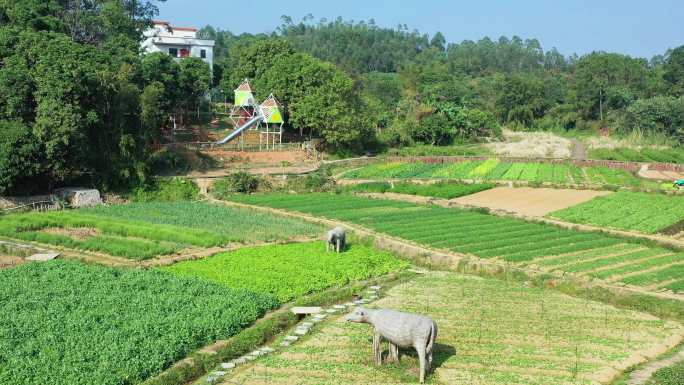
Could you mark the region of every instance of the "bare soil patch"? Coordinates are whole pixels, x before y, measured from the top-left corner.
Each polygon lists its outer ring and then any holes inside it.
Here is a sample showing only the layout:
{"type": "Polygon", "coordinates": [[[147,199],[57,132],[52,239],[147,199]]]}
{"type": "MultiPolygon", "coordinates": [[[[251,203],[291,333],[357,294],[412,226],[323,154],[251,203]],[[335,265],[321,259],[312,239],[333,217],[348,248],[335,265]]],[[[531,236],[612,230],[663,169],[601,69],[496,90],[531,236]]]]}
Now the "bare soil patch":
{"type": "Polygon", "coordinates": [[[51,227],[42,230],[42,232],[51,234],[67,236],[73,239],[81,240],[85,240],[99,235],[100,231],[94,228],[63,228],[51,227]]]}
{"type": "Polygon", "coordinates": [[[516,157],[545,158],[543,157],[558,158],[570,158],[572,154],[572,142],[565,138],[550,133],[542,132],[516,132],[508,130],[503,131],[505,142],[490,143],[485,146],[497,155],[516,157]]]}
{"type": "Polygon", "coordinates": [[[253,163],[255,162],[276,165],[278,165],[282,162],[296,163],[306,161],[306,154],[302,151],[270,151],[248,152],[232,151],[217,149],[204,151],[204,152],[213,157],[233,163],[253,163]]]}
{"type": "Polygon", "coordinates": [[[24,263],[24,259],[20,257],[15,256],[3,255],[0,254],[0,269],[13,267],[18,265],[24,263]]]}
{"type": "Polygon", "coordinates": [[[500,187],[451,200],[459,204],[506,211],[527,216],[541,217],[551,212],[583,203],[596,197],[610,194],[612,192],[586,190],[535,188],[518,188],[500,187]]]}
{"type": "Polygon", "coordinates": [[[638,172],[638,176],[647,179],[657,180],[664,181],[673,181],[677,179],[684,179],[684,173],[680,172],[672,171],[663,171],[648,169],[643,169],[638,172]]]}

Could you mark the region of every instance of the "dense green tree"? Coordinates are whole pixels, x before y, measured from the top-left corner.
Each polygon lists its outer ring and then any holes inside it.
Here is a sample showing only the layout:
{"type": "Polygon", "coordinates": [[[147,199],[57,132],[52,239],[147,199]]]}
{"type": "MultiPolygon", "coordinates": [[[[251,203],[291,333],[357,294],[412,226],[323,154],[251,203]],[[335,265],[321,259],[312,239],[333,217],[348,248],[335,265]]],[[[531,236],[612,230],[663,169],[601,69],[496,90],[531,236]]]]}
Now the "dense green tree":
{"type": "Polygon", "coordinates": [[[638,130],[644,133],[656,133],[674,137],[684,143],[684,97],[677,98],[669,96],[658,96],[651,98],[638,100],[627,108],[622,129],[628,131],[638,130]]]}
{"type": "Polygon", "coordinates": [[[666,80],[670,87],[672,94],[677,96],[684,95],[684,46],[681,46],[669,52],[665,61],[663,78],[666,80]]]}
{"type": "Polygon", "coordinates": [[[11,175],[4,169],[0,188],[4,193],[29,192],[68,183],[91,184],[106,188],[129,184],[144,178],[145,146],[153,136],[146,130],[152,128],[141,121],[141,93],[147,83],[142,75],[139,48],[140,30],[149,24],[156,8],[151,1],[118,0],[46,1],[20,0],[16,1],[0,1],[0,85],[14,91],[0,93],[0,140],[3,144],[2,164],[11,165],[23,162],[21,175],[11,175]]]}
{"type": "Polygon", "coordinates": [[[525,127],[529,127],[533,125],[534,120],[543,117],[546,112],[551,105],[551,101],[547,96],[543,80],[536,76],[529,74],[516,74],[508,77],[505,82],[501,96],[497,103],[500,111],[501,120],[506,122],[519,124],[525,127]]]}
{"type": "Polygon", "coordinates": [[[446,43],[447,45],[446,39],[442,33],[438,31],[433,37],[430,41],[430,46],[435,48],[443,52],[446,48],[446,43]]]}
{"type": "Polygon", "coordinates": [[[11,192],[19,193],[27,191],[31,192],[31,180],[40,174],[40,165],[42,156],[37,141],[32,136],[30,129],[21,123],[16,121],[0,121],[0,194],[13,193],[11,192]]]}
{"type": "Polygon", "coordinates": [[[211,79],[211,71],[208,64],[199,58],[192,57],[181,60],[178,80],[180,93],[179,97],[186,116],[187,116],[189,111],[197,111],[199,119],[199,110],[201,102],[204,100],[209,91],[211,79]]]}
{"type": "Polygon", "coordinates": [[[607,111],[626,107],[636,98],[646,96],[648,91],[648,70],[646,61],[642,59],[633,59],[627,56],[616,54],[597,52],[581,58],[574,69],[574,87],[577,99],[576,103],[581,112],[586,118],[603,120],[607,111]]]}
{"type": "Polygon", "coordinates": [[[322,137],[329,146],[352,147],[360,147],[369,135],[369,123],[362,119],[357,96],[354,91],[354,83],[351,78],[331,64],[323,62],[307,54],[296,53],[294,54],[281,56],[256,78],[254,83],[262,98],[269,92],[274,92],[285,106],[288,112],[289,125],[301,132],[307,131],[313,135],[322,137]]]}

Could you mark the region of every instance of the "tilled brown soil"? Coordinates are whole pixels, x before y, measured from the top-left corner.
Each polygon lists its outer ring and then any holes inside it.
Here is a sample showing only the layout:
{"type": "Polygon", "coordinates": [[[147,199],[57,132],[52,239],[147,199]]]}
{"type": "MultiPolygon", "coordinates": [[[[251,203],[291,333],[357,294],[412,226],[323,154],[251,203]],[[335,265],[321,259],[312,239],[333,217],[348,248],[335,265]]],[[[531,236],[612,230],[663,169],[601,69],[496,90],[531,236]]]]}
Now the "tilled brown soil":
{"type": "Polygon", "coordinates": [[[524,215],[541,217],[551,212],[580,204],[599,196],[607,195],[611,193],[606,191],[581,190],[567,189],[533,188],[521,187],[521,188],[500,187],[451,200],[459,204],[501,210],[524,215]]]}

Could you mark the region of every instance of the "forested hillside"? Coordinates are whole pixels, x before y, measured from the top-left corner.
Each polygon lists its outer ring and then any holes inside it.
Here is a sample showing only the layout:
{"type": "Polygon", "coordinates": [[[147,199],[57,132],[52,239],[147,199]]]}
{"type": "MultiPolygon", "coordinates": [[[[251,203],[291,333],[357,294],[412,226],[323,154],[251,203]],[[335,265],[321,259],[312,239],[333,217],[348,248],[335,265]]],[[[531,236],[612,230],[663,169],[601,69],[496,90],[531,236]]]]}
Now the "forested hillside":
{"type": "Polygon", "coordinates": [[[15,1],[0,1],[0,132],[0,193],[31,193],[70,183],[98,186],[104,188],[123,187],[142,182],[148,174],[145,161],[148,155],[148,145],[156,140],[171,111],[185,117],[198,106],[209,89],[210,68],[199,59],[191,58],[178,63],[166,54],[140,55],[141,31],[151,24],[151,18],[157,14],[157,9],[151,1],[123,0],[98,0],[71,2],[56,0],[19,0],[15,1]]]}
{"type": "MultiPolygon", "coordinates": [[[[362,118],[383,145],[396,146],[424,143],[437,145],[476,140],[484,135],[497,135],[500,124],[520,129],[589,130],[603,129],[625,133],[637,131],[646,135],[661,135],[675,142],[684,140],[684,45],[650,59],[634,58],[617,53],[596,52],[581,56],[564,56],[554,48],[544,49],[538,40],[501,37],[496,40],[485,37],[477,41],[447,42],[441,32],[431,36],[410,30],[404,24],[394,28],[379,27],[373,22],[348,22],[341,20],[314,22],[310,14],[299,23],[284,15],[282,24],[273,35],[237,35],[210,27],[203,28],[203,33],[217,40],[220,68],[224,74],[221,86],[228,94],[237,82],[235,75],[245,64],[242,59],[252,46],[268,41],[280,41],[281,51],[305,53],[333,64],[354,80],[354,92],[351,97],[362,104],[354,106],[354,113],[361,111],[362,118]]],[[[261,63],[256,65],[253,74],[259,81],[261,63]]],[[[284,100],[296,104],[297,99],[284,100]]]]}
{"type": "Polygon", "coordinates": [[[208,26],[199,31],[203,37],[217,40],[212,82],[211,69],[199,59],[174,60],[162,53],[143,55],[139,49],[143,31],[158,12],[156,2],[131,0],[45,1],[25,0],[0,2],[0,194],[34,193],[69,184],[96,186],[104,189],[127,188],[149,180],[151,145],[158,142],[173,113],[181,124],[196,123],[200,110],[212,113],[206,95],[229,102],[238,83],[249,77],[262,101],[272,91],[285,106],[286,130],[321,139],[327,151],[350,154],[418,144],[441,145],[475,142],[499,136],[502,128],[627,133],[636,132],[663,138],[675,144],[684,140],[684,45],[647,60],[614,53],[596,52],[582,56],[564,56],[553,48],[545,50],[537,40],[514,37],[448,43],[441,33],[429,36],[402,25],[392,28],[381,27],[372,22],[318,21],[309,15],[297,24],[287,16],[272,34],[236,34],[208,26]]]}

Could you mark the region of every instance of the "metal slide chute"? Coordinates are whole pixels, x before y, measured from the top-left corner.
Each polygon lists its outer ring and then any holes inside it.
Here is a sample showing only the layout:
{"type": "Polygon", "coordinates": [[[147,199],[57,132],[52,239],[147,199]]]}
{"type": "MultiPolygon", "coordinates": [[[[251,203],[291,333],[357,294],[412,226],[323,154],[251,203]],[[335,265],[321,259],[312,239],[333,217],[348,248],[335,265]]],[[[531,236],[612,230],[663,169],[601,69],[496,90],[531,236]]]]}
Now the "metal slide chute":
{"type": "Polygon", "coordinates": [[[217,145],[221,145],[225,144],[229,142],[240,135],[244,130],[248,129],[261,121],[264,117],[259,114],[259,115],[253,117],[246,122],[241,126],[227,136],[221,140],[215,143],[217,145]]]}

